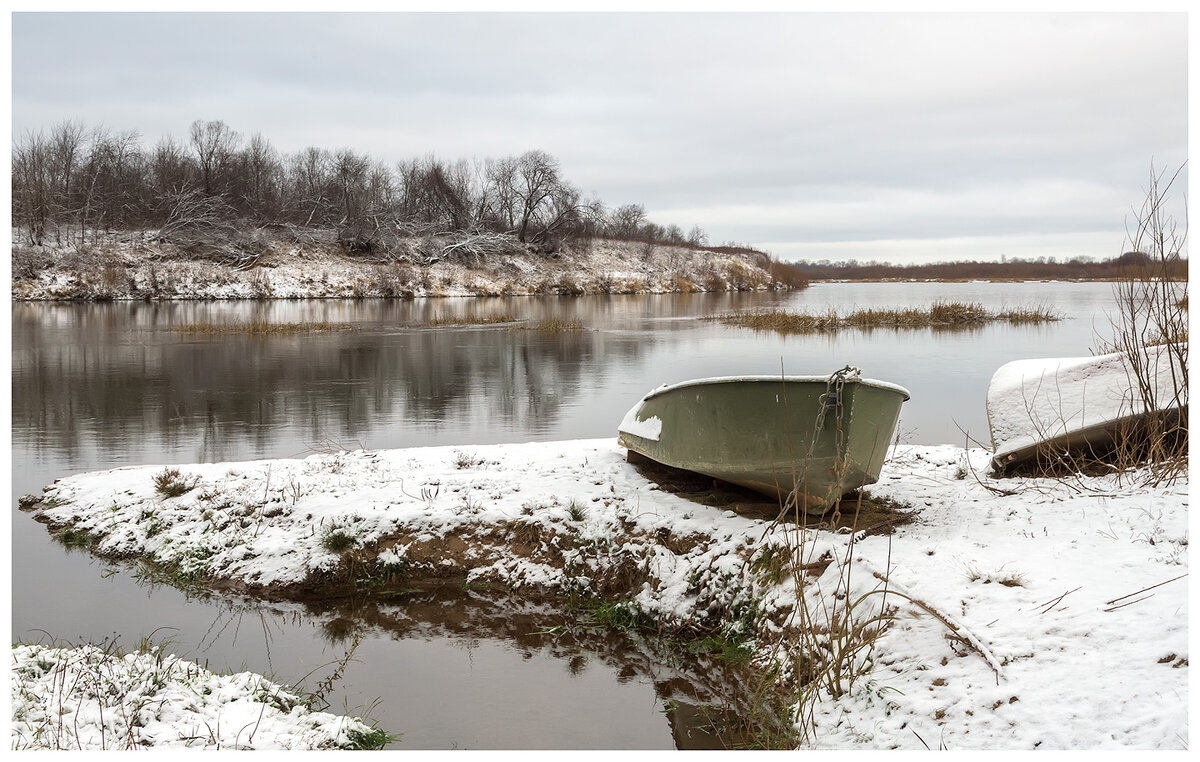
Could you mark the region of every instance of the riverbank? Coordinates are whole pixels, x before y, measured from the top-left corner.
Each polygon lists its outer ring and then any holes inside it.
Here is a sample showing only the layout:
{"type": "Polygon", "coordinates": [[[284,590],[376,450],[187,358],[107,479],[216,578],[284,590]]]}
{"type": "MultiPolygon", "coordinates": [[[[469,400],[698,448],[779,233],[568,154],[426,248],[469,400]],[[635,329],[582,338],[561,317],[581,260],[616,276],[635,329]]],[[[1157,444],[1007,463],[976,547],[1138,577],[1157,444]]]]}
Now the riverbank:
{"type": "Polygon", "coordinates": [[[115,234],[84,246],[68,247],[12,245],[12,298],[26,301],[212,299],[397,298],[464,296],[622,294],[782,290],[804,287],[805,281],[790,280],[768,256],[758,252],[721,250],[606,239],[581,240],[551,253],[511,242],[500,251],[481,252],[464,247],[457,239],[414,238],[397,252],[384,256],[351,255],[335,240],[295,240],[279,234],[257,244],[253,254],[234,259],[217,251],[157,242],[145,234],[115,234]]]}
{"type": "Polygon", "coordinates": [[[815,748],[1178,748],[1187,744],[1187,484],[1151,489],[1114,477],[1083,477],[1070,481],[985,477],[988,452],[947,446],[897,446],[871,496],[915,517],[892,532],[802,529],[730,502],[716,509],[671,493],[625,460],[622,448],[607,440],[327,453],[296,460],[127,468],[68,477],[21,503],[66,542],[100,555],[145,561],[173,584],[300,600],[357,593],[383,596],[430,579],[501,585],[534,595],[592,596],[654,619],[664,628],[752,636],[760,665],[789,664],[805,612],[827,611],[841,600],[871,600],[854,618],[887,613],[886,626],[871,643],[842,697],[823,696],[812,710],[815,748]]]}
{"type": "Polygon", "coordinates": [[[92,645],[73,647],[13,645],[11,666],[12,718],[12,750],[136,750],[175,748],[261,750],[365,749],[382,747],[389,737],[356,718],[342,717],[309,709],[298,695],[250,671],[223,676],[154,648],[131,654],[120,654],[92,645]]]}

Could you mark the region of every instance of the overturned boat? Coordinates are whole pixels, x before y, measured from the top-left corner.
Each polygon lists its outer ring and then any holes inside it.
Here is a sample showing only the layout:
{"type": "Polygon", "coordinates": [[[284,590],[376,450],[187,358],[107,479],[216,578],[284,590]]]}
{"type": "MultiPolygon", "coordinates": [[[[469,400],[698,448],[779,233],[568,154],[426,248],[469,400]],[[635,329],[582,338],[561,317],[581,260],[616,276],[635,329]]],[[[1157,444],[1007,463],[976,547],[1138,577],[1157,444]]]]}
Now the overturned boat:
{"type": "Polygon", "coordinates": [[[1186,349],[1176,345],[1167,344],[1147,347],[1132,356],[1122,352],[1086,357],[1017,360],[1001,366],[990,381],[987,397],[987,411],[993,450],[992,466],[998,471],[1031,464],[1047,465],[1063,461],[1081,464],[1106,457],[1117,440],[1144,432],[1149,425],[1162,432],[1177,429],[1186,437],[1187,388],[1186,349]]]}
{"type": "Polygon", "coordinates": [[[895,384],[860,378],[857,369],[848,367],[828,376],[762,376],[705,378],[664,386],[650,392],[630,410],[618,428],[620,442],[627,450],[668,466],[693,471],[758,491],[811,512],[822,512],[844,494],[877,480],[903,404],[910,396],[907,390],[895,384]]]}

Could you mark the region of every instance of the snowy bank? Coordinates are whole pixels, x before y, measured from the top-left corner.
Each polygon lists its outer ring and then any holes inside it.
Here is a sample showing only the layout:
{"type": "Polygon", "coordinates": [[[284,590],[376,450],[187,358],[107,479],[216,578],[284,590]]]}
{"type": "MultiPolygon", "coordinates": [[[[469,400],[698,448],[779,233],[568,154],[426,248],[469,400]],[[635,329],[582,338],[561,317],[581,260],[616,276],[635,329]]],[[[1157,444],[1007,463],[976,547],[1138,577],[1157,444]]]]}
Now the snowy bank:
{"type": "MultiPolygon", "coordinates": [[[[125,236],[80,249],[13,245],[13,300],[261,299],[480,296],[551,294],[656,293],[788,289],[772,274],[770,258],[753,252],[708,250],[672,245],[598,239],[578,243],[560,253],[548,254],[522,248],[486,257],[446,257],[433,261],[423,254],[379,261],[348,255],[336,244],[272,242],[249,268],[194,254],[174,245],[125,236]]],[[[414,241],[413,249],[422,249],[422,241],[414,241]]]]}
{"type": "Polygon", "coordinates": [[[271,597],[297,597],[399,587],[430,578],[494,583],[529,592],[581,592],[632,605],[671,626],[752,631],[763,659],[788,663],[795,654],[771,652],[771,643],[790,643],[804,612],[827,610],[841,600],[888,587],[856,616],[889,611],[886,629],[858,665],[864,673],[847,694],[818,702],[814,746],[825,748],[1181,748],[1187,745],[1187,484],[1149,488],[1115,477],[1082,477],[1069,481],[984,476],[990,452],[946,446],[896,447],[871,495],[917,510],[916,520],[889,535],[807,529],[705,506],[666,492],[628,463],[614,440],[328,453],[295,460],[118,469],[68,477],[21,503],[65,539],[103,555],[146,559],[183,581],[271,597]]]}
{"type": "Polygon", "coordinates": [[[309,710],[296,695],[252,672],[218,676],[196,664],[154,650],[120,656],[91,645],[74,648],[58,648],[35,645],[14,645],[11,680],[13,749],[118,750],[179,747],[218,749],[346,749],[378,746],[383,740],[379,732],[357,719],[309,710]]]}

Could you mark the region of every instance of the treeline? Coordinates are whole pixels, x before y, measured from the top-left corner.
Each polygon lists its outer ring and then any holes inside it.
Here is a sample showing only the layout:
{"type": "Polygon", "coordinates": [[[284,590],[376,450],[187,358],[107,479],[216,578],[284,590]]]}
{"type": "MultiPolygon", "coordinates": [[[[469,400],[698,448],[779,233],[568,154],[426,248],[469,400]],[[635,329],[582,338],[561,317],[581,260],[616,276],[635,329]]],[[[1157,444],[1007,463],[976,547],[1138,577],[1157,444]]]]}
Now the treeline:
{"type": "Polygon", "coordinates": [[[1106,260],[1078,257],[1060,261],[1053,257],[1040,257],[1036,259],[1007,258],[1002,261],[963,261],[900,265],[883,262],[832,262],[825,260],[813,262],[802,260],[791,264],[797,271],[810,280],[956,280],[971,279],[994,280],[1098,280],[1121,279],[1152,264],[1166,277],[1178,280],[1187,280],[1187,260],[1176,257],[1161,263],[1142,252],[1131,251],[1106,260]]]}
{"type": "Polygon", "coordinates": [[[291,154],[280,153],[260,132],[245,138],[222,121],[195,121],[186,140],[162,137],[148,149],[137,131],[112,131],[72,121],[14,140],[12,155],[13,228],[32,245],[82,243],[95,233],[126,230],[153,230],[180,236],[189,231],[206,236],[234,223],[241,228],[284,225],[308,229],[337,229],[339,239],[350,253],[371,250],[398,236],[462,233],[500,236],[552,251],[571,236],[597,236],[696,246],[707,245],[707,235],[697,226],[686,232],[676,225],[662,226],[648,220],[642,204],[627,204],[610,210],[598,199],[588,199],[564,177],[558,159],[540,150],[496,159],[446,161],[431,155],[389,164],[349,148],[333,151],[312,146],[291,154]]]}

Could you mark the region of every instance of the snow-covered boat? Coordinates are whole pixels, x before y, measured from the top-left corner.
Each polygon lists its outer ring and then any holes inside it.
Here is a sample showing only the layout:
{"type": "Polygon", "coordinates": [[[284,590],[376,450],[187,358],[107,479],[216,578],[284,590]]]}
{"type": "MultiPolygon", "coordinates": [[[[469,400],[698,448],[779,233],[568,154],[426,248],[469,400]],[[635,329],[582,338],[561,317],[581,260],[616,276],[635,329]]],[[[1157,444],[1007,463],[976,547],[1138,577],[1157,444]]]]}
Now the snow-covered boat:
{"type": "Polygon", "coordinates": [[[1066,452],[1097,454],[1106,449],[1121,432],[1151,416],[1163,416],[1168,423],[1178,420],[1188,403],[1179,351],[1172,351],[1170,344],[1148,348],[1138,356],[1139,373],[1126,355],[1119,353],[1077,358],[1028,359],[1009,362],[997,370],[990,383],[986,401],[993,451],[993,466],[998,470],[1040,459],[1053,459],[1066,452]]]}
{"type": "Polygon", "coordinates": [[[829,376],[764,376],[704,378],[661,387],[650,392],[630,410],[618,428],[620,444],[632,451],[665,465],[700,473],[756,490],[816,513],[827,508],[845,493],[876,481],[897,423],[902,403],[910,397],[908,390],[894,384],[860,378],[857,369],[848,367],[829,376]]]}

